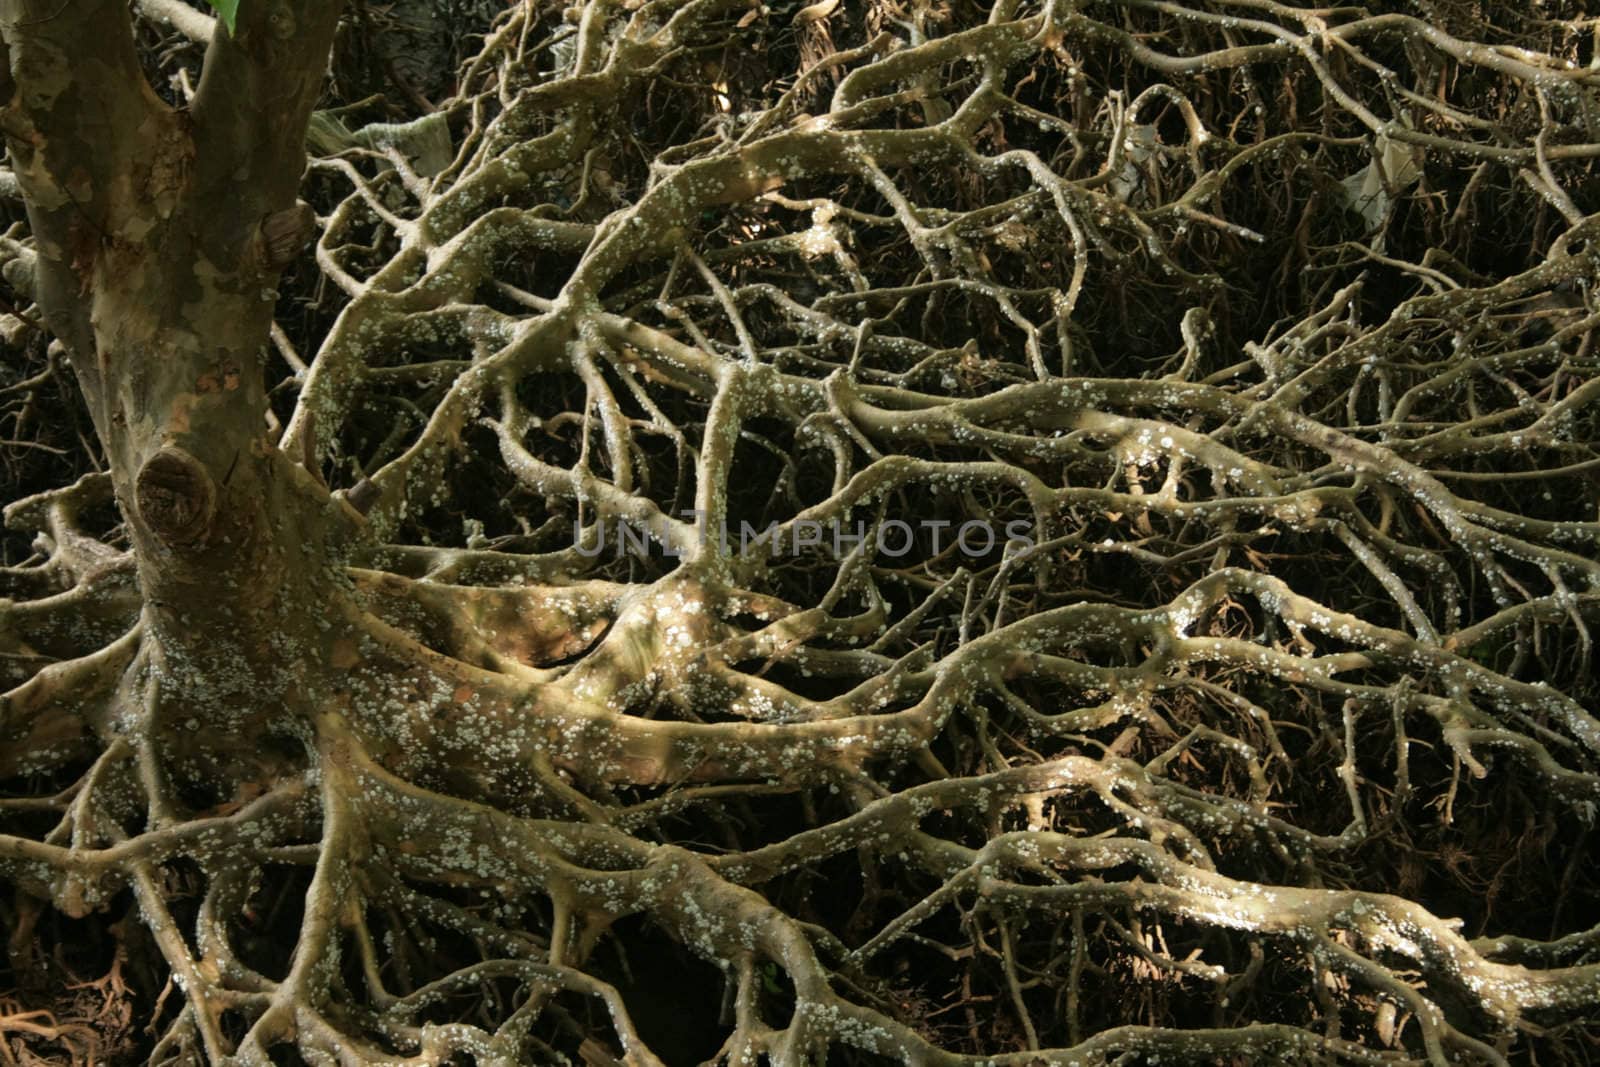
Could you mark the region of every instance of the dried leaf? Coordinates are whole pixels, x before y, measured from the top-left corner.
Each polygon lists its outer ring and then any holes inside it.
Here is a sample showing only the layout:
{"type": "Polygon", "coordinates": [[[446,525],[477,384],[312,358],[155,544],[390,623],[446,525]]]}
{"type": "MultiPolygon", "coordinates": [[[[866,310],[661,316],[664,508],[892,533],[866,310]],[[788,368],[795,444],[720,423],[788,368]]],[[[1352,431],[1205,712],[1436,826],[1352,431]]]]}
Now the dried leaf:
{"type": "Polygon", "coordinates": [[[797,26],[809,25],[826,19],[839,7],[839,0],[819,0],[819,2],[810,5],[801,9],[793,18],[792,25],[797,26]]]}

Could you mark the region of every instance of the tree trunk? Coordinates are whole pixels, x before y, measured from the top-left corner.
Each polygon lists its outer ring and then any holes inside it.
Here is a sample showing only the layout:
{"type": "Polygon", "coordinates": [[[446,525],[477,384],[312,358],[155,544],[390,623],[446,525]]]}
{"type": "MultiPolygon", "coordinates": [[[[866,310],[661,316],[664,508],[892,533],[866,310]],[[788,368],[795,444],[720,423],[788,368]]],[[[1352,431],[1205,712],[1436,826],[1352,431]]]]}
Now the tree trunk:
{"type": "Polygon", "coordinates": [[[357,518],[268,438],[263,358],[280,273],[313,236],[314,216],[294,195],[304,166],[303,137],[341,5],[320,0],[245,4],[234,36],[215,32],[192,110],[172,109],[153,94],[139,68],[124,4],[97,5],[97,23],[59,15],[54,0],[10,4],[15,18],[5,33],[12,64],[0,92],[10,99],[2,121],[36,241],[37,297],[51,327],[63,341],[110,465],[111,479],[130,532],[145,604],[143,633],[157,667],[150,677],[182,680],[173,712],[212,728],[283,699],[296,681],[285,643],[308,628],[311,608],[330,595],[329,541],[349,531],[357,518]]]}

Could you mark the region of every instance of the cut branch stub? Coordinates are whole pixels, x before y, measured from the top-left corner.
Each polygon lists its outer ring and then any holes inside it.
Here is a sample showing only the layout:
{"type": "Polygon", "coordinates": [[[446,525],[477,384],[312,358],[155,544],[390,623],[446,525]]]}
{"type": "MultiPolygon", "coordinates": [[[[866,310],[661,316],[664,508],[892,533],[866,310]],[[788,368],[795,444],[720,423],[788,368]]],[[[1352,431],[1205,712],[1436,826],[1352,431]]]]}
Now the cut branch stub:
{"type": "Polygon", "coordinates": [[[297,201],[292,207],[267,215],[260,224],[263,258],[269,269],[281,270],[296,258],[309,242],[315,230],[316,216],[311,207],[303,201],[297,201]]]}
{"type": "Polygon", "coordinates": [[[139,514],[152,531],[169,546],[191,545],[203,540],[210,529],[215,511],[215,491],[212,479],[200,462],[183,450],[169,446],[158,452],[145,463],[137,478],[136,492],[139,514]]]}
{"type": "Polygon", "coordinates": [[[346,493],[346,499],[350,506],[360,514],[366,515],[381,496],[382,491],[377,484],[364,477],[346,493]]]}

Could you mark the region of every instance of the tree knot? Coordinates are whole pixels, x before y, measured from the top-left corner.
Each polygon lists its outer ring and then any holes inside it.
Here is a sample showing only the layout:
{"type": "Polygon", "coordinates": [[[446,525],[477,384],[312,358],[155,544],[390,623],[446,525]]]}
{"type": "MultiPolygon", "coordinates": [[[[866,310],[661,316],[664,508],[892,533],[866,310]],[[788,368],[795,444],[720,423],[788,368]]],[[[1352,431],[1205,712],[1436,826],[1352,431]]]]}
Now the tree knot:
{"type": "Polygon", "coordinates": [[[215,491],[212,479],[199,461],[183,450],[168,445],[149,459],[141,469],[136,481],[136,499],[141,518],[162,541],[173,547],[201,542],[210,530],[215,510],[215,491]]]}
{"type": "Polygon", "coordinates": [[[268,268],[279,272],[295,259],[306,246],[315,230],[316,218],[313,209],[303,201],[297,201],[292,207],[266,215],[260,224],[259,229],[263,260],[268,268]]]}

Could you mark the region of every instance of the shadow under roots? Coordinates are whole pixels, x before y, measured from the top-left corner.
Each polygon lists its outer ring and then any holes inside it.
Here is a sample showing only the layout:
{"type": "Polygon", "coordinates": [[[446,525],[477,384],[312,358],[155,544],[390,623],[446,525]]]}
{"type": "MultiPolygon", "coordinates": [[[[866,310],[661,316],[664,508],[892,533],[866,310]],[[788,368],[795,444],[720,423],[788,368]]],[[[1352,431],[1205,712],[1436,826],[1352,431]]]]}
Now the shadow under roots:
{"type": "Polygon", "coordinates": [[[114,897],[104,911],[76,920],[22,893],[0,893],[0,937],[6,950],[0,957],[0,1019],[45,1025],[0,1026],[0,1064],[36,1064],[143,1063],[152,1045],[145,1024],[154,1017],[168,973],[128,891],[114,897]]]}
{"type": "MultiPolygon", "coordinates": [[[[640,915],[619,918],[592,956],[585,970],[617,988],[640,1037],[663,1063],[671,1065],[697,1064],[714,1057],[733,1027],[722,1022],[724,975],[718,968],[694,955],[689,949],[640,915]]],[[[605,1033],[611,1029],[607,1019],[596,1018],[592,1032],[605,1033]]]]}

